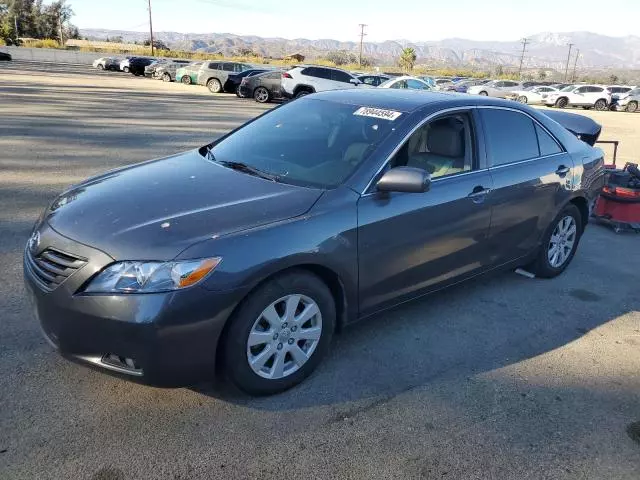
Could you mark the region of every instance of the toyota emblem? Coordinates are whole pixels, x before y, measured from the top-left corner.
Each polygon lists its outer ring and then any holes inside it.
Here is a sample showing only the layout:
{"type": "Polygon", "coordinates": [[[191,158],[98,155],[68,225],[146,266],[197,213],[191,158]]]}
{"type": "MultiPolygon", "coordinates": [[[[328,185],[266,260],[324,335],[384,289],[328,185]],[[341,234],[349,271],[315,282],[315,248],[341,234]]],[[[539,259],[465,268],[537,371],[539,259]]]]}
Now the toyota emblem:
{"type": "Polygon", "coordinates": [[[30,237],[29,242],[29,248],[32,253],[36,253],[40,245],[41,238],[40,234],[41,233],[37,231],[30,237]]]}

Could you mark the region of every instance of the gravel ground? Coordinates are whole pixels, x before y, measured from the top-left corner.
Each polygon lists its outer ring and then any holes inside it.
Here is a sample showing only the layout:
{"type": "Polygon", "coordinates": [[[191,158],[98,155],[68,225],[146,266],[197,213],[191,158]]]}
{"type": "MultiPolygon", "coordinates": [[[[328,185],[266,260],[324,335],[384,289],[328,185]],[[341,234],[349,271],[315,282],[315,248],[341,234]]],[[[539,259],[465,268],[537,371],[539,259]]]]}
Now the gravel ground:
{"type": "MultiPolygon", "coordinates": [[[[107,169],[196,147],[267,108],[226,95],[211,96],[204,88],[164,83],[113,73],[99,73],[83,67],[52,67],[17,62],[0,68],[0,266],[8,277],[0,287],[0,479],[206,479],[265,478],[586,479],[638,479],[640,475],[640,444],[635,442],[632,424],[640,419],[640,302],[638,292],[640,236],[616,234],[600,225],[589,226],[573,264],[563,276],[553,280],[530,280],[511,273],[475,281],[386,313],[339,334],[329,356],[314,375],[294,390],[270,398],[252,399],[221,385],[202,385],[188,389],[157,389],[126,382],[63,360],[47,345],[26,308],[22,284],[21,251],[36,217],[47,201],[68,184],[107,169]]],[[[591,111],[605,126],[605,137],[637,143],[640,115],[591,111]]],[[[621,155],[631,161],[633,151],[623,143],[621,155]]]]}

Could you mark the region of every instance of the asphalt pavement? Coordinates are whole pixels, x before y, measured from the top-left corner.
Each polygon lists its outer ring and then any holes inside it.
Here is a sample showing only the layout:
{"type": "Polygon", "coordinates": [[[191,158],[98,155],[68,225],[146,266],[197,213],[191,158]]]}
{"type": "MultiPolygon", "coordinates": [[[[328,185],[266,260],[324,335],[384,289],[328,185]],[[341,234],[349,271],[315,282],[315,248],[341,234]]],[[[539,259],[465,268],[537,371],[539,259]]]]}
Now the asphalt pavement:
{"type": "Polygon", "coordinates": [[[35,218],[58,191],[84,177],[116,167],[197,147],[268,108],[230,95],[212,95],[203,87],[170,84],[114,73],[94,72],[86,67],[58,67],[46,73],[42,65],[17,63],[0,66],[0,266],[6,278],[0,284],[0,479],[268,479],[272,478],[407,479],[640,479],[640,444],[633,440],[640,417],[640,235],[615,233],[599,225],[589,226],[570,269],[554,280],[528,279],[512,273],[483,278],[400,307],[347,329],[336,337],[331,353],[312,377],[293,390],[268,398],[250,398],[222,384],[204,384],[184,389],[158,389],[135,384],[65,361],[46,344],[26,305],[22,283],[21,253],[35,218]]]}

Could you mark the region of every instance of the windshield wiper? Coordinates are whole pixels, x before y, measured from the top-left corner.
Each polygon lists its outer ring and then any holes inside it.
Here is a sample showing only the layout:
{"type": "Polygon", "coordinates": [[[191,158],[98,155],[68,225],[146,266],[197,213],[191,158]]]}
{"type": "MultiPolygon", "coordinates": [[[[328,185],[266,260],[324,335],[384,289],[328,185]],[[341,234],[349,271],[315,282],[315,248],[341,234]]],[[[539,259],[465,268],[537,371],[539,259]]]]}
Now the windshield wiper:
{"type": "Polygon", "coordinates": [[[226,167],[236,170],[240,171],[272,181],[276,182],[279,180],[279,176],[268,173],[258,169],[254,167],[241,162],[231,161],[216,161],[220,164],[226,167]]]}

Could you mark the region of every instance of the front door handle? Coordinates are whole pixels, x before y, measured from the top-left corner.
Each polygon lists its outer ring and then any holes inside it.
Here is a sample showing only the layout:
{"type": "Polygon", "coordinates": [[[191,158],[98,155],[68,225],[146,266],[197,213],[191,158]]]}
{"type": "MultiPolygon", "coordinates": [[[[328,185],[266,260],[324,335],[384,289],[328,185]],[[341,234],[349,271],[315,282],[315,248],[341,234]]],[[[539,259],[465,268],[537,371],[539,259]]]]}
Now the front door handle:
{"type": "Polygon", "coordinates": [[[476,186],[473,190],[468,196],[474,203],[480,203],[484,202],[484,200],[487,194],[490,193],[491,189],[483,187],[484,186],[476,186]]]}
{"type": "Polygon", "coordinates": [[[563,165],[562,165],[560,166],[559,166],[555,173],[560,176],[563,176],[569,173],[570,169],[570,168],[563,165]]]}

